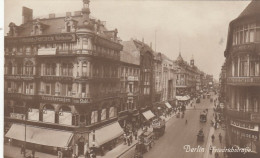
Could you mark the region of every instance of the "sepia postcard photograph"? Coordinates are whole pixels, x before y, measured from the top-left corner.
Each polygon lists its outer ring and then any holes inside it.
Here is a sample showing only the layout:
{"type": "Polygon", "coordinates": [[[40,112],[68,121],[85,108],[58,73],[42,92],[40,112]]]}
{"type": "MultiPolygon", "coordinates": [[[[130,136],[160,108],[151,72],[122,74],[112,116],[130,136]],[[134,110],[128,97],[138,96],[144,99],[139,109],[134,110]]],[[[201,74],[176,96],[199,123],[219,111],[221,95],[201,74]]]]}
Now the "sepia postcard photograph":
{"type": "Polygon", "coordinates": [[[1,157],[8,158],[260,158],[260,0],[66,0],[3,0],[0,5],[2,19],[0,24],[1,62],[0,72],[3,78],[0,89],[2,105],[1,115],[2,135],[1,157]]]}

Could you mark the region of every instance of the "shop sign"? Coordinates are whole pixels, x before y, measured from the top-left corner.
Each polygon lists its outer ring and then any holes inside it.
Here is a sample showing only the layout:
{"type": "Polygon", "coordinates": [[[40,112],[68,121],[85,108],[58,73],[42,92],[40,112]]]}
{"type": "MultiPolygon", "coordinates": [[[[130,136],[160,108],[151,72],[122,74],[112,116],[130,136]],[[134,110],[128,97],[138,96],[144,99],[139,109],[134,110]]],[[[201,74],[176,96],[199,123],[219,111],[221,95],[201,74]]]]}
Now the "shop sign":
{"type": "Polygon", "coordinates": [[[73,103],[78,104],[84,104],[89,103],[89,99],[85,98],[81,98],[83,99],[73,99],[73,103]]]}
{"type": "Polygon", "coordinates": [[[134,81],[134,76],[128,76],[128,81],[134,81]]]}
{"type": "Polygon", "coordinates": [[[251,121],[254,121],[259,122],[260,120],[260,114],[251,114],[251,121]]]}
{"type": "Polygon", "coordinates": [[[230,83],[260,83],[260,77],[229,77],[228,79],[227,77],[227,82],[230,83]]]}
{"type": "Polygon", "coordinates": [[[20,80],[22,78],[19,76],[5,76],[5,79],[16,80],[20,80]]]}
{"type": "Polygon", "coordinates": [[[253,134],[255,133],[249,133],[245,131],[240,130],[233,128],[231,129],[232,133],[233,133],[239,137],[241,138],[245,138],[250,139],[256,141],[258,140],[258,133],[253,134]]]}
{"type": "Polygon", "coordinates": [[[25,120],[25,115],[24,114],[14,113],[10,113],[10,117],[13,118],[23,120],[25,120]]]}
{"type": "Polygon", "coordinates": [[[43,35],[27,37],[5,38],[5,42],[8,44],[23,43],[23,44],[32,43],[36,43],[53,42],[72,42],[76,41],[76,34],[69,34],[65,33],[67,34],[63,34],[47,35],[43,35]]]}
{"type": "Polygon", "coordinates": [[[235,121],[231,120],[231,125],[235,127],[248,130],[253,131],[259,131],[259,126],[251,123],[247,123],[238,121],[235,121]]]}
{"type": "Polygon", "coordinates": [[[60,102],[65,103],[70,103],[71,102],[71,98],[63,97],[48,96],[41,96],[41,100],[48,101],[60,102]]]}

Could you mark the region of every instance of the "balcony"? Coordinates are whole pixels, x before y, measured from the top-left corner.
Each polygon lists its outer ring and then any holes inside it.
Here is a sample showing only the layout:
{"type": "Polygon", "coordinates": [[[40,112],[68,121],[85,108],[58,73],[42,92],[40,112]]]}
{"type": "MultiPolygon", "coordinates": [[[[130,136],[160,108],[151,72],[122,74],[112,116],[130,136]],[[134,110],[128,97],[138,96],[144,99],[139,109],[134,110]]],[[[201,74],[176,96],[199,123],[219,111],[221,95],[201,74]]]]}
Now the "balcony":
{"type": "Polygon", "coordinates": [[[256,122],[260,122],[260,113],[251,112],[247,112],[232,110],[227,110],[227,115],[232,118],[235,119],[250,121],[256,122]]]}
{"type": "Polygon", "coordinates": [[[260,84],[260,76],[256,76],[252,77],[228,77],[227,80],[227,84],[230,85],[234,85],[249,86],[259,86],[260,84]]]}

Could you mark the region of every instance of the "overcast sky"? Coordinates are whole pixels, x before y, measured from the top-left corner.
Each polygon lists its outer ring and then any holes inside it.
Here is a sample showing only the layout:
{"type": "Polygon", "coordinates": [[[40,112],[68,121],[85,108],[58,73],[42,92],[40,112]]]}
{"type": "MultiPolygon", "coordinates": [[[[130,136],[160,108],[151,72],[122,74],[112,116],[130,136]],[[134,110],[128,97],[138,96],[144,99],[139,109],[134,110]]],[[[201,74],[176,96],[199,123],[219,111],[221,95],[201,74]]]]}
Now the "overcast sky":
{"type": "MultiPolygon", "coordinates": [[[[134,38],[141,40],[144,38],[144,41],[149,44],[153,42],[153,49],[155,45],[155,30],[156,32],[156,50],[165,54],[171,59],[176,59],[180,49],[184,60],[189,61],[193,54],[195,62],[199,69],[209,74],[213,74],[217,80],[224,60],[224,51],[225,49],[229,22],[237,17],[251,1],[164,1],[160,0],[156,1],[116,0],[91,0],[90,5],[91,15],[103,21],[106,21],[108,29],[112,29],[117,28],[119,32],[118,35],[123,40],[127,40],[134,38]]],[[[19,25],[22,23],[22,5],[33,9],[34,16],[48,15],[50,13],[63,13],[81,10],[82,6],[82,0],[5,0],[5,34],[9,31],[8,25],[11,21],[19,25]]]]}

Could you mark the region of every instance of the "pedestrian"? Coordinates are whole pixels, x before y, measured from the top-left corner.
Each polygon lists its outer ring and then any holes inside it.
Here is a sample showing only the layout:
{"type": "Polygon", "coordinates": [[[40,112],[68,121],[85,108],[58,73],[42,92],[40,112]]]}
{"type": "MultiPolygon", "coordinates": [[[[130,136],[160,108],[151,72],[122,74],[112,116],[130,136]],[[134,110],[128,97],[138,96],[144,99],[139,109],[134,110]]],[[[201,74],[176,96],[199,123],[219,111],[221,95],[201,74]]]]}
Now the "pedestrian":
{"type": "Polygon", "coordinates": [[[131,131],[129,138],[130,136],[129,140],[130,138],[130,144],[132,144],[133,140],[132,132],[131,131]]]}
{"type": "Polygon", "coordinates": [[[212,142],[214,142],[215,137],[213,133],[211,137],[212,138],[212,142]]]}
{"type": "Polygon", "coordinates": [[[124,143],[126,146],[127,142],[127,137],[125,132],[124,134],[124,143]]]}
{"type": "Polygon", "coordinates": [[[215,158],[219,158],[219,156],[218,152],[215,152],[215,158]]]}
{"type": "Polygon", "coordinates": [[[221,144],[222,142],[222,136],[220,132],[219,134],[219,140],[221,144]]]}
{"type": "Polygon", "coordinates": [[[137,130],[135,130],[134,135],[136,141],[137,139],[137,130]]]}
{"type": "Polygon", "coordinates": [[[22,145],[21,148],[20,154],[23,154],[24,152],[24,145],[22,145]]]}
{"type": "Polygon", "coordinates": [[[127,143],[129,147],[130,145],[130,138],[131,137],[127,136],[127,143]]]}
{"type": "Polygon", "coordinates": [[[210,145],[209,149],[209,153],[212,154],[212,146],[210,145]]]}
{"type": "Polygon", "coordinates": [[[35,149],[33,147],[32,152],[32,158],[35,158],[35,149]]]}

